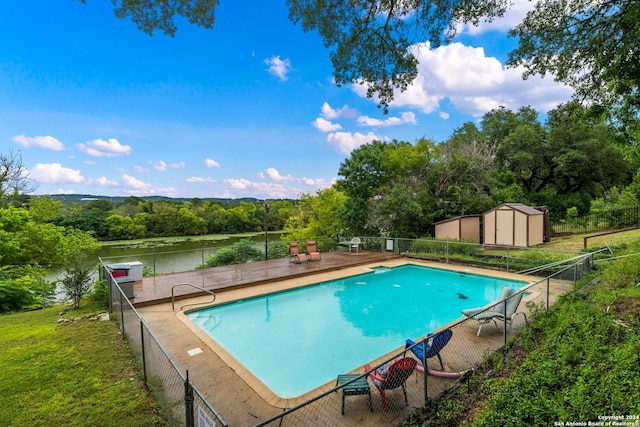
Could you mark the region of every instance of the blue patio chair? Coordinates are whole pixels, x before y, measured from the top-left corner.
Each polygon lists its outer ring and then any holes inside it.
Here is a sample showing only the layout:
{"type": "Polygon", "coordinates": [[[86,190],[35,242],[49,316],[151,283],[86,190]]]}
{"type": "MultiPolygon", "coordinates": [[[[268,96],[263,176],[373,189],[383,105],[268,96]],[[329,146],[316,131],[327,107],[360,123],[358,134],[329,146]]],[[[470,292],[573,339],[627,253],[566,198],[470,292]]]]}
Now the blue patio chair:
{"type": "Polygon", "coordinates": [[[425,351],[424,344],[427,343],[426,352],[426,359],[437,357],[440,363],[441,369],[444,369],[443,362],[440,353],[442,349],[446,346],[452,337],[453,333],[451,329],[447,329],[436,334],[428,334],[425,340],[417,344],[412,339],[407,339],[406,342],[405,349],[410,349],[412,353],[413,353],[425,368],[427,368],[427,364],[425,358],[425,351]]]}

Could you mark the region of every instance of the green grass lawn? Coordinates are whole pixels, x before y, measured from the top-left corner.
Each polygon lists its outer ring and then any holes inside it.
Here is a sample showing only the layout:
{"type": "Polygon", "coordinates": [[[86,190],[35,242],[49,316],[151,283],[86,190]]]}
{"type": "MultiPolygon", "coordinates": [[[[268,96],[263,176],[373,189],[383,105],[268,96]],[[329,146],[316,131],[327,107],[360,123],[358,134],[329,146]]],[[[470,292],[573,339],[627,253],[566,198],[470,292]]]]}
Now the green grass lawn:
{"type": "Polygon", "coordinates": [[[57,323],[64,306],[56,306],[41,310],[0,316],[0,369],[2,376],[0,383],[0,426],[168,426],[156,402],[145,386],[126,341],[122,339],[116,322],[91,320],[96,317],[85,313],[97,310],[95,306],[88,306],[81,311],[69,310],[63,317],[76,321],[57,323]]]}

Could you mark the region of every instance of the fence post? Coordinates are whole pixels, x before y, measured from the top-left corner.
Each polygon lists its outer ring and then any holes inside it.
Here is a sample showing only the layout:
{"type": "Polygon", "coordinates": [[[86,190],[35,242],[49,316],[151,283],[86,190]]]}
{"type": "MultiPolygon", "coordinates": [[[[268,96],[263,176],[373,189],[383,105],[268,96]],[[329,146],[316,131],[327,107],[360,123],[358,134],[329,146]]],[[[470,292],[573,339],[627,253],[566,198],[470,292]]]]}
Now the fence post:
{"type": "Polygon", "coordinates": [[[205,272],[206,268],[205,263],[205,249],[202,249],[201,252],[202,267],[201,272],[202,286],[204,289],[205,285],[205,272]]]}
{"type": "Polygon", "coordinates": [[[125,330],[124,313],[122,296],[124,294],[116,282],[116,287],[119,291],[120,312],[120,318],[122,334],[123,339],[126,339],[125,330]]]}
{"type": "Polygon", "coordinates": [[[143,379],[146,386],[147,384],[147,380],[146,359],[145,345],[144,332],[144,324],[142,320],[142,319],[139,320],[140,326],[141,348],[142,365],[143,371],[143,379]]]}
{"type": "Polygon", "coordinates": [[[428,338],[425,336],[423,343],[423,352],[422,359],[424,362],[423,382],[424,386],[424,402],[425,406],[427,404],[428,396],[428,385],[427,387],[428,367],[426,362],[427,360],[426,356],[427,354],[427,342],[428,338]]]}
{"type": "Polygon", "coordinates": [[[505,300],[504,299],[503,308],[503,313],[504,317],[503,324],[503,354],[505,361],[506,361],[507,354],[506,356],[507,351],[507,310],[509,302],[511,298],[515,298],[514,297],[513,295],[505,300]]]}
{"type": "Polygon", "coordinates": [[[509,247],[507,247],[507,272],[511,271],[509,269],[510,252],[509,247]]]}
{"type": "Polygon", "coordinates": [[[445,249],[446,255],[446,262],[448,265],[449,261],[449,243],[450,242],[446,241],[446,251],[445,249]]]}
{"type": "Polygon", "coordinates": [[[548,312],[549,308],[550,288],[550,278],[547,277],[546,282],[547,280],[546,289],[546,301],[545,312],[549,313],[548,312]]]}
{"type": "Polygon", "coordinates": [[[189,373],[187,369],[186,374],[186,378],[184,382],[185,390],[185,394],[184,398],[185,404],[185,423],[186,427],[194,427],[195,423],[193,405],[194,398],[193,395],[193,390],[190,385],[189,378],[189,373]]]}

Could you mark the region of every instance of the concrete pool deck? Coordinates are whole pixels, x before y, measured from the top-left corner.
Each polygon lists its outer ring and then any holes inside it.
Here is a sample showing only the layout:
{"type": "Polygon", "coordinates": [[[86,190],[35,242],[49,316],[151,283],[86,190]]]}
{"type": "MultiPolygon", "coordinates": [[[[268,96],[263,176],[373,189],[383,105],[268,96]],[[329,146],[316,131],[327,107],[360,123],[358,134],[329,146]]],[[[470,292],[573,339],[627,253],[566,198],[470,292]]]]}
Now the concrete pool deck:
{"type": "MultiPolygon", "coordinates": [[[[189,377],[206,398],[231,426],[251,426],[280,413],[285,408],[290,408],[334,387],[334,381],[294,399],[283,399],[276,396],[248,371],[204,333],[186,318],[181,307],[187,304],[203,303],[205,307],[212,297],[200,295],[178,301],[173,312],[171,301],[135,307],[156,337],[182,372],[189,371],[189,377]]],[[[492,276],[535,283],[542,278],[463,266],[435,263],[400,257],[389,257],[369,263],[347,266],[341,269],[333,268],[328,271],[277,279],[249,286],[221,288],[216,291],[216,300],[214,305],[254,296],[261,295],[370,271],[370,267],[385,266],[390,267],[411,263],[437,268],[492,276]]],[[[469,368],[480,362],[487,347],[498,349],[503,341],[502,329],[487,324],[480,337],[476,336],[478,323],[468,322],[455,328],[455,338],[442,352],[446,371],[461,371],[469,368]]],[[[343,425],[389,425],[389,413],[369,412],[367,406],[349,399],[346,416],[340,417],[340,397],[338,392],[324,399],[336,400],[330,404],[335,407],[336,419],[343,425]]],[[[544,283],[530,289],[520,305],[520,311],[527,311],[525,304],[530,301],[538,304],[545,299],[544,283]]],[[[401,422],[409,409],[421,406],[420,392],[409,392],[409,405],[397,413],[397,423],[401,422]]],[[[452,381],[429,376],[429,396],[436,396],[452,381]]],[[[553,280],[549,299],[552,304],[560,294],[571,289],[571,283],[553,280]]],[[[417,387],[423,382],[410,380],[407,387],[417,387]]],[[[525,322],[522,316],[518,316],[514,328],[525,322]]],[[[371,393],[374,400],[380,398],[374,388],[371,393]]],[[[379,362],[394,353],[380,356],[379,362]]],[[[317,424],[317,420],[309,419],[309,425],[317,424]]],[[[398,352],[403,348],[404,343],[399,343],[398,352]]],[[[274,264],[278,262],[288,262],[288,260],[274,260],[274,264]]],[[[362,373],[361,367],[353,372],[362,373]]]]}

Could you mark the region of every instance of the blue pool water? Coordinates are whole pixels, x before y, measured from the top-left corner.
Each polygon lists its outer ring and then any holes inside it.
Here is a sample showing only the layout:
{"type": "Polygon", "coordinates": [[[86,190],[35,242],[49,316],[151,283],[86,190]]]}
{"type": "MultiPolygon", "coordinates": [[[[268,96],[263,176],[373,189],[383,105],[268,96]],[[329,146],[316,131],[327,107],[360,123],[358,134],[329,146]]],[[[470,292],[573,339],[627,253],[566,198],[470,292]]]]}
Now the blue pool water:
{"type": "Polygon", "coordinates": [[[284,398],[296,397],[335,379],[338,374],[349,372],[403,345],[407,338],[416,339],[460,317],[462,309],[481,306],[497,299],[503,286],[519,289],[527,283],[485,276],[454,272],[414,265],[406,265],[392,268],[377,268],[372,272],[283,292],[189,312],[186,316],[203,330],[239,362],[256,376],[275,394],[284,398]]]}

